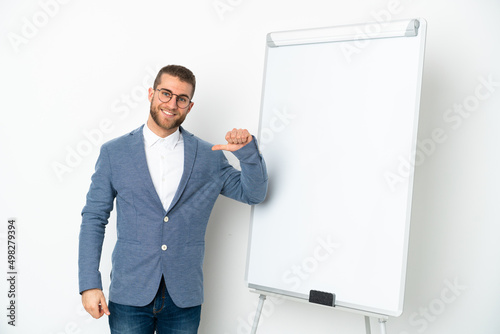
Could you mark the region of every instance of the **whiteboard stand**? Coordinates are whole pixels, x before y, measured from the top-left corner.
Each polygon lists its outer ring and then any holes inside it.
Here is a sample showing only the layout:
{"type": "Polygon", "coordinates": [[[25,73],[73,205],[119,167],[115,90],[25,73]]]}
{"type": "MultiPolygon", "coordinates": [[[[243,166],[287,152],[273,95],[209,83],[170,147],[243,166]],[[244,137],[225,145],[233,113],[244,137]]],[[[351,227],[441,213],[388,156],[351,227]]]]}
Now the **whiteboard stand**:
{"type": "MultiPolygon", "coordinates": [[[[403,312],[414,175],[416,161],[418,120],[425,45],[426,23],[424,19],[402,20],[268,33],[259,132],[260,147],[265,157],[270,183],[269,195],[266,201],[252,208],[247,258],[246,279],[249,288],[269,297],[277,295],[297,301],[320,304],[365,316],[365,330],[370,334],[370,319],[378,319],[380,333],[385,334],[387,317],[399,317],[403,312]],[[319,133],[328,145],[311,147],[309,138],[317,138],[319,133]]],[[[264,300],[262,296],[254,327],[255,334],[264,300]]]]}
{"type": "Polygon", "coordinates": [[[254,322],[252,327],[251,334],[256,334],[259,321],[262,310],[266,297],[266,295],[262,294],[260,294],[259,298],[259,302],[257,308],[256,314],[255,315],[254,322]]]}
{"type": "Polygon", "coordinates": [[[380,326],[380,334],[386,334],[386,324],[387,320],[385,319],[380,319],[379,317],[379,321],[378,319],[380,326]]]}
{"type": "MultiPolygon", "coordinates": [[[[386,325],[387,319],[379,318],[378,317],[378,321],[380,326],[380,334],[386,334],[386,325]]],[[[370,317],[368,316],[364,316],[365,320],[365,326],[366,334],[371,334],[371,328],[370,317]]]]}
{"type": "Polygon", "coordinates": [[[366,334],[371,334],[371,328],[370,321],[370,317],[366,316],[364,316],[365,320],[365,326],[366,334]]]}
{"type": "MultiPolygon", "coordinates": [[[[386,329],[386,325],[388,317],[384,315],[371,313],[365,311],[353,309],[349,309],[345,307],[334,305],[335,308],[341,310],[348,310],[352,313],[357,313],[364,316],[365,326],[365,330],[366,334],[372,334],[371,325],[370,318],[378,319],[379,327],[380,329],[379,334],[387,334],[386,329]]],[[[257,330],[264,303],[266,299],[266,292],[257,290],[250,290],[255,293],[259,293],[259,301],[251,330],[251,334],[257,334],[257,330]]],[[[308,301],[300,298],[284,295],[279,296],[286,299],[295,301],[308,302],[308,301]]]]}

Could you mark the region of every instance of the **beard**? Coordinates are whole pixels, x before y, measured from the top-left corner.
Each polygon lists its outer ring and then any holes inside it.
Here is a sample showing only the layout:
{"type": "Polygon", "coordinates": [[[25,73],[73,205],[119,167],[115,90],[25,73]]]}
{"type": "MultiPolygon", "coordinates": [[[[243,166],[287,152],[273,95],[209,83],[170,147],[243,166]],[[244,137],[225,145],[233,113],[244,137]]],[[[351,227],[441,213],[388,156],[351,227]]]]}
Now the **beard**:
{"type": "Polygon", "coordinates": [[[154,107],[152,103],[150,109],[150,114],[155,123],[160,127],[165,130],[170,130],[178,128],[184,121],[186,117],[187,113],[176,113],[177,117],[176,119],[169,120],[164,117],[163,118],[162,112],[159,106],[158,105],[154,107]]]}

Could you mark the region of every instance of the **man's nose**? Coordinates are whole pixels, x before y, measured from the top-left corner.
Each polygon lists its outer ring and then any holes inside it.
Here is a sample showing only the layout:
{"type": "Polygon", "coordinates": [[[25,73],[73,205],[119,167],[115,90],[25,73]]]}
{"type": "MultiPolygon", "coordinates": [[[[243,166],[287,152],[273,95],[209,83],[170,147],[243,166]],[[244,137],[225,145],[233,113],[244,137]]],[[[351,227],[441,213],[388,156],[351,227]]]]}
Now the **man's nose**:
{"type": "Polygon", "coordinates": [[[170,100],[170,101],[167,102],[167,106],[171,109],[176,109],[177,107],[177,96],[174,95],[170,100]]]}

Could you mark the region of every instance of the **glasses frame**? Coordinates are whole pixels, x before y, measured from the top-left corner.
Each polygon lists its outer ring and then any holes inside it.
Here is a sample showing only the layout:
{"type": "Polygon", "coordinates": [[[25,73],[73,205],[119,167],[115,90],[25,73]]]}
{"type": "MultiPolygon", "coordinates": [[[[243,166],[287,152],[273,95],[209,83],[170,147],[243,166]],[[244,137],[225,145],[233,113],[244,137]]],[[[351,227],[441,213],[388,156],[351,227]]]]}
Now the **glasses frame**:
{"type": "Polygon", "coordinates": [[[159,100],[163,103],[167,103],[171,100],[173,96],[176,96],[176,106],[181,109],[187,109],[192,101],[193,100],[189,99],[186,95],[180,95],[172,93],[170,90],[164,88],[162,89],[155,89],[155,91],[161,92],[162,90],[167,91],[172,95],[167,101],[163,101],[160,97],[160,93],[158,96],[159,100]],[[188,102],[187,106],[183,107],[179,106],[179,97],[184,97],[188,98],[188,102]]]}

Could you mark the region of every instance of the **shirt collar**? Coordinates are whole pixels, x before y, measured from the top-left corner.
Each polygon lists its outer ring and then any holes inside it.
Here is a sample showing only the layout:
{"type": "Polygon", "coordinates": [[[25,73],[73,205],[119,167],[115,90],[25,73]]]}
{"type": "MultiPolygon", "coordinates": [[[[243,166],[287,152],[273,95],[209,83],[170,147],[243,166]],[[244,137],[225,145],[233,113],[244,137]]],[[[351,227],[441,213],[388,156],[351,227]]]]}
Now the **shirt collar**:
{"type": "Polygon", "coordinates": [[[181,138],[179,128],[173,133],[167,137],[163,138],[157,135],[148,127],[147,122],[143,128],[143,133],[146,147],[152,147],[159,144],[167,148],[168,149],[173,150],[181,138]]]}

